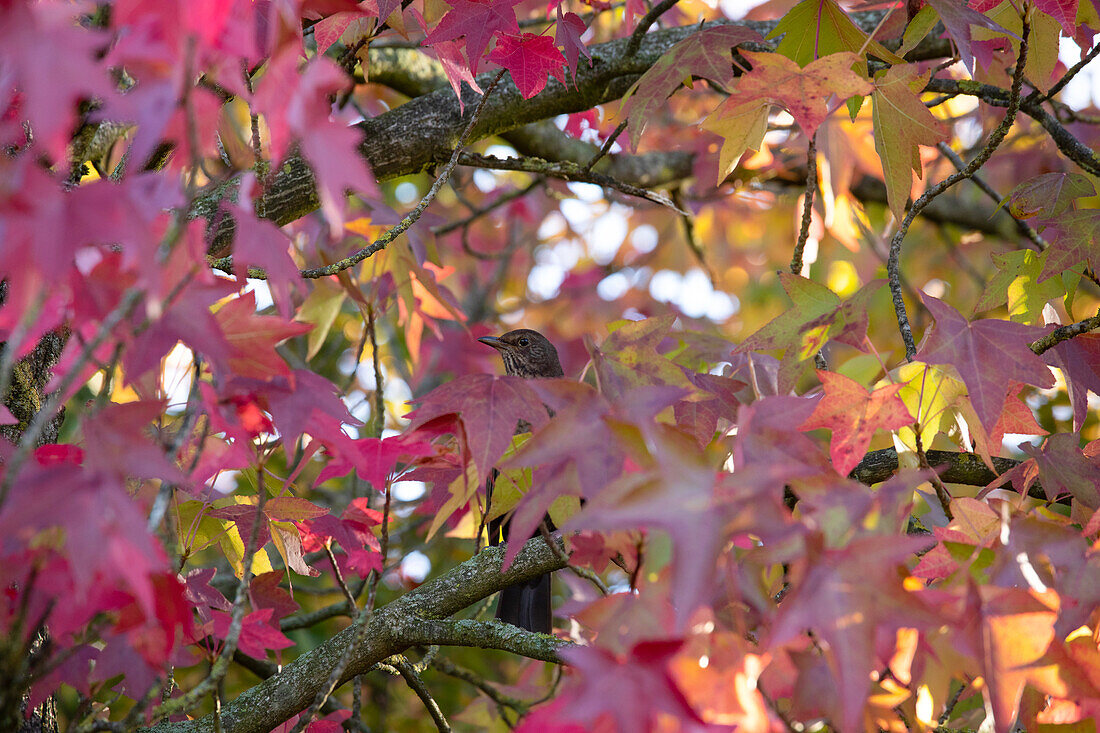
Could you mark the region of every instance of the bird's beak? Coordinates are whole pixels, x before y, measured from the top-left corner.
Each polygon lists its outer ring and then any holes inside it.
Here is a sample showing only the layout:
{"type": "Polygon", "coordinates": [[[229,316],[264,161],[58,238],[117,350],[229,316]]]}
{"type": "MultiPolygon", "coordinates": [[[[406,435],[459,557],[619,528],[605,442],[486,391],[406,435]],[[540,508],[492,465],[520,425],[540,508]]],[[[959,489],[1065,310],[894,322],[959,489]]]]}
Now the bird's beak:
{"type": "Polygon", "coordinates": [[[490,336],[487,336],[476,339],[480,342],[499,350],[503,349],[505,346],[504,342],[498,337],[490,336]]]}

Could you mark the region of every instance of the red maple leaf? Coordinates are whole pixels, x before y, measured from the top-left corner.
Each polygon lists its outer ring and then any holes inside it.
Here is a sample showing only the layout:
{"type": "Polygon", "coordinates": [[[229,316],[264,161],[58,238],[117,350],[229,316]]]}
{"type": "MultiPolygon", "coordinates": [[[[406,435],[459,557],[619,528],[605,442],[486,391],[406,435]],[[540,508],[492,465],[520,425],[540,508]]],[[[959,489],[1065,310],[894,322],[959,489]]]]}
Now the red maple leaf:
{"type": "Polygon", "coordinates": [[[1047,438],[1040,449],[1026,443],[1020,447],[1033,458],[1037,468],[1040,480],[1047,498],[1051,501],[1068,494],[1088,508],[1095,510],[1100,508],[1100,460],[1085,455],[1079,447],[1079,436],[1073,433],[1055,433],[1047,438]]]}
{"type": "Polygon", "coordinates": [[[576,13],[570,12],[563,15],[560,3],[556,9],[557,15],[557,20],[555,28],[555,43],[563,49],[572,76],[575,83],[576,70],[580,54],[584,54],[592,66],[591,55],[581,38],[586,30],[585,23],[576,13]]]}
{"type": "Polygon", "coordinates": [[[548,416],[542,402],[526,380],[514,377],[481,374],[460,377],[417,399],[421,406],[407,416],[412,421],[408,429],[414,429],[444,415],[457,413],[461,418],[466,442],[475,465],[482,477],[488,476],[488,472],[507,449],[520,421],[525,421],[536,429],[546,424],[548,416]]]}
{"type": "Polygon", "coordinates": [[[1052,221],[1044,231],[1044,236],[1051,242],[1047,252],[1044,267],[1039,277],[1040,282],[1084,261],[1092,268],[1100,266],[1100,213],[1093,209],[1085,209],[1077,211],[1066,212],[1052,221]]]}
{"type": "Polygon", "coordinates": [[[916,358],[928,364],[952,364],[967,387],[970,400],[980,421],[987,430],[993,429],[1000,415],[1011,382],[1020,382],[1046,388],[1054,386],[1054,377],[1044,362],[1029,349],[1028,343],[1045,333],[1043,329],[996,319],[982,319],[969,322],[954,308],[931,296],[924,295],[923,300],[935,320],[935,327],[925,340],[916,358]]]}
{"type": "Polygon", "coordinates": [[[476,75],[482,57],[491,37],[499,31],[504,34],[518,34],[519,30],[514,8],[517,0],[449,0],[452,9],[446,13],[436,26],[427,36],[426,43],[432,45],[441,41],[454,40],[465,35],[465,49],[470,62],[470,71],[476,75]]]}
{"type": "Polygon", "coordinates": [[[364,496],[352,500],[340,518],[328,514],[309,520],[295,523],[301,533],[303,549],[308,552],[320,551],[331,540],[335,540],[346,552],[336,554],[337,564],[345,575],[353,573],[365,578],[371,570],[381,570],[380,544],[370,528],[380,523],[382,514],[366,506],[368,501],[364,496]]]}
{"type": "Polygon", "coordinates": [[[215,318],[231,349],[227,366],[231,374],[264,380],[276,376],[285,376],[291,372],[285,361],[275,350],[275,346],[288,338],[306,333],[312,329],[311,325],[287,321],[275,316],[261,316],[256,314],[255,296],[253,292],[247,292],[223,305],[215,314],[215,318]]]}
{"type": "Polygon", "coordinates": [[[873,88],[867,80],[851,69],[860,58],[851,52],[834,53],[811,62],[804,68],[779,53],[750,52],[742,50],[738,52],[751,63],[752,69],[741,77],[735,90],[718,110],[719,117],[733,116],[765,102],[781,105],[788,110],[807,136],[813,135],[835,105],[828,102],[835,97],[841,101],[852,96],[869,94],[873,88]]]}
{"type": "Polygon", "coordinates": [[[1062,341],[1044,353],[1043,358],[1049,365],[1060,369],[1066,380],[1068,392],[1074,415],[1074,430],[1079,431],[1083,425],[1087,414],[1087,395],[1089,391],[1100,396],[1100,334],[1084,334],[1062,341]]]}
{"type": "MultiPolygon", "coordinates": [[[[238,641],[238,648],[250,656],[261,659],[266,658],[268,650],[278,650],[292,647],[295,643],[270,623],[274,608],[268,607],[251,612],[244,617],[238,641]]],[[[222,611],[214,611],[213,616],[213,633],[218,637],[224,639],[227,635],[231,620],[230,614],[222,611]]]]}
{"type": "Polygon", "coordinates": [[[387,480],[394,471],[400,459],[421,456],[429,456],[435,453],[434,445],[428,442],[414,439],[410,436],[400,435],[382,439],[366,438],[354,441],[354,450],[341,452],[321,473],[316,480],[318,485],[329,478],[344,475],[352,468],[356,468],[361,478],[367,481],[378,491],[384,491],[387,480]]]}
{"type": "Polygon", "coordinates": [[[538,94],[545,86],[550,75],[556,78],[565,85],[564,68],[566,61],[550,37],[527,33],[520,35],[501,34],[497,34],[497,44],[489,55],[489,59],[510,71],[512,78],[524,99],[528,99],[538,94]]]}
{"type": "Polygon", "coordinates": [[[876,429],[895,430],[913,423],[913,418],[898,393],[903,385],[889,385],[869,392],[859,382],[837,373],[818,370],[818,375],[823,384],[825,395],[818,403],[812,415],[799,428],[803,430],[825,428],[831,430],[830,456],[838,473],[846,476],[862,460],[876,429]]]}
{"type": "Polygon", "coordinates": [[[711,583],[721,542],[722,516],[715,506],[714,495],[723,474],[716,474],[689,445],[687,435],[657,430],[645,436],[654,469],[625,474],[599,491],[567,525],[569,529],[617,530],[622,529],[662,529],[671,537],[674,550],[670,580],[672,593],[676,600],[676,624],[682,624],[697,607],[711,601],[711,583]]]}

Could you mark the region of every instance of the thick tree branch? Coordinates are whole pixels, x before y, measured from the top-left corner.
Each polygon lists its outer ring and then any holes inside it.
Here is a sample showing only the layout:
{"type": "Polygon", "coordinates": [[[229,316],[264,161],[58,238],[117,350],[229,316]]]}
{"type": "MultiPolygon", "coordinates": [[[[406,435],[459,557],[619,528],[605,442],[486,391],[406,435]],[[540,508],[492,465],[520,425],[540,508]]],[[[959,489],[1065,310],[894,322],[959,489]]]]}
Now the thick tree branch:
{"type": "MultiPolygon", "coordinates": [[[[436,644],[495,648],[547,661],[559,661],[557,651],[571,642],[493,622],[449,621],[445,618],[510,585],[565,567],[563,562],[541,537],[534,538],[525,545],[506,572],[500,572],[505,546],[487,548],[441,577],[428,582],[375,612],[367,623],[366,633],[340,678],[341,684],[367,671],[377,663],[412,646],[436,644]]],[[[220,729],[226,733],[265,733],[308,706],[358,630],[350,626],[221,708],[220,729]]],[[[163,722],[148,730],[160,733],[212,733],[215,725],[212,715],[197,721],[163,722]]]]}
{"type": "MultiPolygon", "coordinates": [[[[454,150],[465,126],[457,99],[451,89],[436,88],[430,60],[414,63],[411,57],[420,53],[409,49],[388,48],[371,51],[371,79],[413,94],[431,85],[436,91],[421,93],[407,103],[360,124],[364,139],[360,150],[380,181],[417,173],[444,162],[454,150]],[[389,66],[381,62],[389,53],[389,66]]],[[[564,114],[587,110],[598,104],[621,98],[633,83],[677,42],[715,23],[661,29],[645,34],[634,55],[626,54],[629,37],[591,46],[592,66],[578,65],[575,87],[551,79],[545,90],[530,100],[524,100],[509,76],[502,80],[471,134],[472,141],[499,135],[564,114]]],[[[301,159],[292,155],[276,172],[263,197],[256,202],[257,213],[282,226],[319,207],[312,174],[301,159]]],[[[235,196],[236,181],[209,194],[192,209],[192,215],[214,220],[223,196],[235,196]]],[[[211,251],[227,251],[235,225],[230,217],[220,218],[211,237],[211,251]]],[[[602,169],[607,174],[631,184],[650,186],[669,179],[659,165],[654,175],[646,174],[638,161],[639,179],[602,169]]],[[[949,46],[937,40],[923,44],[908,56],[913,59],[936,57],[949,52],[949,46]]],[[[881,10],[853,14],[853,20],[869,33],[882,18],[881,10]]],[[[760,22],[742,22],[764,36],[775,29],[776,21],[760,22]]],[[[479,95],[463,86],[463,100],[466,105],[477,104],[479,95]]],[[[478,76],[479,87],[490,83],[491,72],[478,76]]],[[[590,154],[560,158],[575,161],[591,159],[590,154]]],[[[538,132],[528,130],[528,141],[538,132]]],[[[764,44],[759,50],[772,50],[764,44]]]]}

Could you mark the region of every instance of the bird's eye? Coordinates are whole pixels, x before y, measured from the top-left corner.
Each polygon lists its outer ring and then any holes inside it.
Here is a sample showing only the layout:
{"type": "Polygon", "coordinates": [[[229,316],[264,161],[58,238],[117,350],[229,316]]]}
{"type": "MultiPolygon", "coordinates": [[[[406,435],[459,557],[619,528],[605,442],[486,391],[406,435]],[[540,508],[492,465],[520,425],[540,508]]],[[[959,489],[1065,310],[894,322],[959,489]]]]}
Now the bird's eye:
{"type": "Polygon", "coordinates": [[[528,346],[530,342],[528,338],[526,337],[522,337],[517,341],[518,345],[522,347],[526,347],[528,346]]]}

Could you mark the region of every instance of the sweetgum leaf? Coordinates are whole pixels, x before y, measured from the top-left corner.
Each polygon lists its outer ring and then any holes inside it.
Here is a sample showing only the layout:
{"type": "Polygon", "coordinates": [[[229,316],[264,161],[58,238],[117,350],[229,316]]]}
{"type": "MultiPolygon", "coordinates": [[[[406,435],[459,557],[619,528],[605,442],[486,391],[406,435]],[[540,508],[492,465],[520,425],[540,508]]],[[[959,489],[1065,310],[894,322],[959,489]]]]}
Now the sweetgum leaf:
{"type": "Polygon", "coordinates": [[[1049,301],[1065,294],[1065,287],[1061,280],[1048,278],[1040,283],[1040,274],[1045,268],[1050,249],[1040,255],[1027,248],[1005,253],[992,253],[991,257],[998,270],[997,274],[988,282],[982,296],[973,310],[976,314],[1007,302],[1010,319],[1016,322],[1037,325],[1043,310],[1049,301]]]}
{"type": "Polygon", "coordinates": [[[813,358],[831,338],[859,349],[863,349],[868,321],[868,308],[870,301],[885,281],[873,280],[844,301],[827,287],[803,277],[780,272],[780,281],[795,305],[745,339],[734,351],[734,355],[755,351],[777,349],[784,349],[779,369],[777,388],[780,393],[791,390],[808,365],[807,361],[813,358]]]}
{"type": "MultiPolygon", "coordinates": [[[[874,40],[869,40],[866,33],[856,26],[843,9],[833,0],[803,0],[784,15],[768,37],[769,40],[782,37],[776,48],[777,52],[804,66],[816,59],[840,52],[862,53],[866,51],[882,60],[895,64],[905,64],[903,60],[874,40]]],[[[862,60],[856,73],[866,77],[866,63],[862,60]]]]}
{"type": "Polygon", "coordinates": [[[1019,218],[1029,218],[1037,216],[1044,220],[1058,216],[1069,208],[1078,198],[1095,195],[1095,187],[1091,180],[1082,174],[1070,172],[1063,173],[1045,173],[1018,184],[1008,197],[1010,211],[1019,218]]]}
{"type": "Polygon", "coordinates": [[[1047,251],[1043,269],[1039,276],[1040,282],[1085,261],[1091,269],[1100,267],[1100,213],[1092,208],[1078,211],[1066,212],[1051,221],[1043,233],[1051,244],[1047,251]]]}
{"type": "Polygon", "coordinates": [[[505,453],[520,422],[524,421],[536,429],[546,424],[548,420],[546,409],[527,381],[518,377],[485,375],[464,375],[417,399],[419,407],[407,416],[411,421],[409,429],[413,430],[443,415],[454,414],[460,416],[470,455],[481,477],[486,477],[493,466],[505,453]]]}
{"type": "Polygon", "coordinates": [[[529,99],[539,93],[545,86],[550,75],[565,84],[564,68],[566,60],[550,37],[527,33],[516,35],[500,33],[497,37],[497,44],[489,55],[488,59],[509,70],[512,78],[524,99],[529,99]]]}
{"type": "Polygon", "coordinates": [[[514,7],[516,0],[488,0],[484,2],[478,2],[474,0],[447,0],[451,8],[428,34],[426,44],[433,45],[442,41],[452,41],[464,36],[470,71],[476,75],[482,57],[491,37],[498,32],[506,34],[517,34],[519,30],[514,7]]]}
{"type": "Polygon", "coordinates": [[[1093,510],[1100,509],[1100,462],[1084,455],[1080,449],[1078,436],[1073,433],[1056,433],[1048,437],[1040,449],[1026,443],[1020,446],[1036,463],[1043,489],[1049,501],[1053,501],[1064,495],[1070,495],[1085,506],[1093,510]]]}
{"type": "Polygon", "coordinates": [[[841,100],[870,93],[873,86],[865,79],[851,70],[860,60],[854,53],[840,52],[821,57],[803,67],[782,55],[774,53],[741,51],[742,55],[752,64],[752,69],[741,76],[734,91],[722,104],[716,113],[720,117],[728,114],[736,116],[745,111],[756,109],[763,100],[787,109],[808,137],[813,135],[829,113],[829,102],[834,96],[841,100]]]}
{"type": "Polygon", "coordinates": [[[943,620],[903,585],[901,573],[910,556],[926,544],[922,539],[891,536],[857,539],[839,550],[811,544],[805,556],[792,571],[792,589],[780,606],[768,647],[773,648],[802,634],[805,629],[811,629],[828,645],[827,658],[838,689],[841,712],[839,720],[834,721],[838,730],[858,730],[870,687],[870,674],[883,664],[876,651],[875,638],[882,632],[892,633],[902,627],[925,628],[942,624],[943,620]]]}
{"type": "Polygon", "coordinates": [[[930,72],[920,74],[915,65],[903,64],[878,73],[875,77],[875,90],[872,95],[875,147],[881,159],[889,206],[895,218],[900,221],[904,218],[905,206],[912,187],[912,175],[915,171],[918,177],[923,177],[919,146],[932,146],[947,139],[947,130],[943,123],[936,119],[920,99],[919,93],[927,83],[930,72]]]}
{"type": "Polygon", "coordinates": [[[657,352],[657,348],[668,335],[675,316],[669,315],[637,321],[623,321],[611,325],[612,331],[599,347],[591,347],[592,356],[602,393],[613,402],[617,401],[631,389],[639,386],[662,385],[685,387],[689,385],[681,370],[667,358],[657,352]]]}
{"type": "Polygon", "coordinates": [[[984,319],[968,322],[957,310],[935,298],[924,294],[924,302],[935,320],[935,325],[916,357],[929,364],[952,364],[967,387],[970,400],[980,421],[989,430],[997,423],[1010,382],[1020,382],[1046,388],[1053,386],[1055,380],[1048,367],[1028,348],[1028,343],[1045,333],[1043,329],[995,319],[984,319]]]}
{"type": "Polygon", "coordinates": [[[702,30],[677,43],[644,73],[624,97],[622,113],[629,122],[631,145],[636,148],[647,123],[657,111],[665,106],[668,96],[685,83],[690,84],[693,77],[705,78],[727,88],[734,83],[731,49],[739,44],[763,41],[758,33],[744,26],[724,25],[702,30]]]}
{"type": "Polygon", "coordinates": [[[974,56],[971,46],[972,37],[971,26],[975,25],[1008,35],[1014,35],[983,14],[969,7],[966,0],[928,0],[928,4],[934,9],[943,23],[947,34],[955,43],[960,58],[970,73],[974,74],[974,56]]]}
{"type": "Polygon", "coordinates": [[[263,380],[273,377],[288,375],[290,371],[285,361],[275,350],[276,345],[287,339],[308,332],[312,327],[307,324],[290,322],[275,316],[261,316],[256,314],[255,294],[250,291],[226,303],[215,314],[215,319],[230,348],[227,366],[235,375],[263,380]]]}
{"type": "Polygon", "coordinates": [[[903,385],[890,385],[869,392],[858,382],[836,373],[818,370],[818,375],[823,384],[825,395],[818,403],[812,415],[799,428],[803,430],[826,428],[832,431],[830,455],[838,474],[847,475],[861,461],[877,429],[894,430],[910,424],[914,421],[906,405],[898,395],[903,385]]]}
{"type": "Polygon", "coordinates": [[[1074,416],[1074,431],[1080,431],[1087,416],[1087,395],[1089,391],[1100,396],[1100,334],[1085,334],[1060,342],[1041,356],[1047,364],[1061,370],[1066,380],[1068,393],[1074,416]]]}

